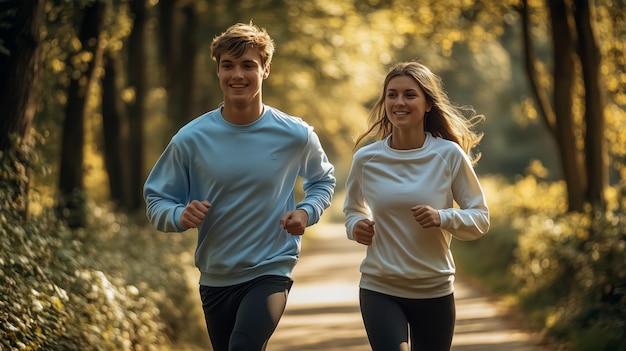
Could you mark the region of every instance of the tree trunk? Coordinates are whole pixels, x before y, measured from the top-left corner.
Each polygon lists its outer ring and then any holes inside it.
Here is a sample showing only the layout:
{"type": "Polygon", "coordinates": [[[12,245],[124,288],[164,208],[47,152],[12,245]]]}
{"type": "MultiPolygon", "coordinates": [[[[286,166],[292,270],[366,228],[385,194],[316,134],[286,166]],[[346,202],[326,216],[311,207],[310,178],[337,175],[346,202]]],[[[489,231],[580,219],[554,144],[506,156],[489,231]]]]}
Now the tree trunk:
{"type": "Polygon", "coordinates": [[[179,2],[172,0],[164,0],[159,3],[160,23],[160,43],[162,62],[164,68],[165,86],[167,93],[167,98],[168,135],[172,135],[183,125],[194,117],[194,113],[199,113],[193,109],[195,98],[195,82],[197,50],[196,38],[197,28],[197,20],[195,2],[191,1],[181,6],[179,2]]]}
{"type": "Polygon", "coordinates": [[[124,196],[129,191],[125,188],[124,173],[129,164],[125,144],[127,142],[128,130],[125,104],[120,95],[123,87],[121,77],[123,70],[123,62],[117,55],[108,51],[105,55],[104,66],[105,75],[102,80],[102,107],[104,146],[104,157],[106,170],[107,170],[111,200],[118,205],[124,204],[124,196]]]}
{"type": "Polygon", "coordinates": [[[582,165],[582,157],[576,147],[574,125],[572,110],[574,79],[574,62],[575,54],[571,27],[565,2],[561,0],[549,0],[550,18],[552,27],[553,61],[553,78],[554,86],[553,95],[554,109],[552,109],[548,95],[540,84],[538,74],[535,68],[535,60],[529,17],[527,0],[523,0],[521,11],[525,49],[526,71],[544,122],[554,138],[558,148],[563,176],[566,184],[568,211],[582,211],[585,199],[585,185],[586,179],[582,165]]]}
{"type": "Polygon", "coordinates": [[[80,52],[76,55],[70,56],[68,66],[74,69],[68,90],[68,99],[66,107],[66,114],[63,126],[63,132],[59,186],[59,194],[57,209],[61,218],[65,218],[70,228],[77,228],[84,227],[86,223],[86,211],[85,206],[83,156],[84,140],[84,123],[88,109],[87,102],[88,96],[95,77],[96,68],[99,64],[101,53],[99,35],[103,24],[105,5],[103,1],[95,1],[86,6],[78,36],[82,47],[80,52]],[[77,58],[82,57],[90,57],[89,62],[77,58]]]}
{"type": "Polygon", "coordinates": [[[167,92],[175,82],[175,72],[174,68],[176,65],[179,49],[177,45],[179,41],[175,40],[177,31],[178,24],[176,20],[176,0],[162,0],[158,2],[159,24],[159,45],[161,61],[164,69],[163,75],[164,79],[164,85],[167,92]]]}
{"type": "Polygon", "coordinates": [[[129,145],[128,154],[130,158],[127,189],[130,189],[125,203],[125,207],[132,211],[139,210],[143,205],[142,191],[143,187],[143,170],[144,158],[143,154],[145,103],[147,93],[146,68],[147,55],[144,48],[146,33],[147,10],[145,0],[132,0],[130,4],[131,12],[134,19],[133,28],[129,37],[128,48],[128,85],[134,92],[134,101],[128,105],[129,137],[129,145]]]}
{"type": "Polygon", "coordinates": [[[585,165],[588,181],[586,200],[595,208],[601,210],[605,208],[605,190],[608,185],[608,167],[604,135],[605,121],[604,113],[605,99],[602,91],[603,83],[600,71],[601,63],[601,55],[597,38],[594,32],[592,18],[592,1],[586,0],[575,0],[574,14],[578,37],[578,51],[581,62],[585,91],[585,113],[584,117],[586,130],[585,135],[585,165]]]}
{"type": "Polygon", "coordinates": [[[575,53],[573,30],[565,0],[549,0],[549,4],[552,29],[552,39],[554,60],[553,65],[554,103],[556,122],[556,134],[562,166],[567,188],[569,211],[582,211],[585,200],[586,178],[582,164],[582,156],[576,145],[574,116],[572,111],[575,81],[575,69],[574,65],[575,53]]]}
{"type": "Polygon", "coordinates": [[[179,69],[180,63],[183,58],[181,51],[180,29],[181,25],[180,16],[180,9],[177,5],[177,0],[164,0],[159,2],[160,36],[159,40],[164,80],[164,86],[167,98],[166,103],[166,120],[168,123],[166,133],[169,136],[174,134],[180,124],[179,121],[179,105],[181,98],[181,93],[179,77],[179,69]]]}
{"type": "Polygon", "coordinates": [[[4,200],[9,202],[9,208],[15,211],[15,216],[27,221],[29,214],[28,200],[29,178],[28,156],[31,151],[32,142],[30,132],[35,116],[39,91],[39,83],[41,62],[41,31],[44,25],[44,0],[12,0],[0,2],[0,12],[4,15],[3,26],[0,26],[0,110],[2,114],[0,121],[0,159],[6,168],[2,173],[2,184],[7,188],[0,190],[4,195],[4,200]]]}
{"type": "Polygon", "coordinates": [[[177,104],[179,108],[177,112],[178,117],[176,120],[178,128],[193,118],[194,108],[194,90],[196,71],[197,46],[196,42],[197,24],[197,18],[194,4],[192,3],[182,8],[182,12],[184,16],[183,27],[181,33],[181,53],[179,61],[179,75],[180,79],[178,83],[180,92],[179,98],[177,104]]]}
{"type": "Polygon", "coordinates": [[[521,10],[523,40],[524,46],[524,56],[526,73],[529,80],[530,86],[539,110],[539,114],[543,119],[546,126],[553,138],[557,141],[556,128],[556,117],[550,101],[550,98],[541,84],[538,73],[535,66],[537,60],[534,51],[535,51],[532,36],[529,10],[527,0],[523,0],[521,10]]]}

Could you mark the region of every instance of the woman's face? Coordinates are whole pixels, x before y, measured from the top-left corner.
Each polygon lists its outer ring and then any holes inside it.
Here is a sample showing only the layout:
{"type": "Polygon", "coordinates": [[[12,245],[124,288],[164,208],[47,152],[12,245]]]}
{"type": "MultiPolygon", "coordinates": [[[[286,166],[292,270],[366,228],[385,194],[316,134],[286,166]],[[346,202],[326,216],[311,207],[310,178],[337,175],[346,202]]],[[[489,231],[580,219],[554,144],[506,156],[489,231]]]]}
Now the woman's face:
{"type": "Polygon", "coordinates": [[[427,101],[426,96],[421,88],[413,78],[408,76],[398,76],[391,79],[388,84],[385,93],[385,111],[391,123],[395,128],[402,129],[413,129],[424,130],[424,116],[431,108],[431,104],[427,101]]]}

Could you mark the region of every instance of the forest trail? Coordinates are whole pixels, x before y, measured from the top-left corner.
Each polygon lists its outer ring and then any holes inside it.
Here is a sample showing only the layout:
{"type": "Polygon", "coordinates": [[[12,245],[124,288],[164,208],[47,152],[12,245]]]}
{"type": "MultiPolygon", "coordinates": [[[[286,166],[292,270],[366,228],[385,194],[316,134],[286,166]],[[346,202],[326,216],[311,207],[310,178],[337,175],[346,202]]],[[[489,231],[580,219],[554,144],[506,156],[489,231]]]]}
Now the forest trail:
{"type": "MultiPolygon", "coordinates": [[[[365,247],[349,240],[345,236],[345,230],[342,224],[321,224],[309,229],[306,235],[310,235],[304,242],[300,261],[294,271],[294,285],[290,294],[285,313],[268,345],[267,351],[304,351],[308,350],[343,351],[365,351],[370,350],[362,323],[358,303],[359,265],[365,253],[365,247]]],[[[517,328],[492,299],[471,286],[461,277],[457,276],[455,296],[457,312],[457,320],[451,351],[536,351],[545,349],[539,343],[539,336],[529,331],[517,328]]]]}

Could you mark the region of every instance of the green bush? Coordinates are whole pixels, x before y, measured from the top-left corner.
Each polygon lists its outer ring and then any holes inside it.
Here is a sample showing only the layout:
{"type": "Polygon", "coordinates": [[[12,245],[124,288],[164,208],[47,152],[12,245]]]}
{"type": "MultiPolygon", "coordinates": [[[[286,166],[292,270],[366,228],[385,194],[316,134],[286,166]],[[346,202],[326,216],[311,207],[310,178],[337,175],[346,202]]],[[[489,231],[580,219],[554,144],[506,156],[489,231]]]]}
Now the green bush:
{"type": "Polygon", "coordinates": [[[608,193],[616,195],[610,199],[606,213],[566,213],[563,199],[565,196],[562,183],[542,183],[530,175],[512,184],[495,177],[482,179],[491,211],[492,227],[488,235],[474,242],[454,242],[455,258],[460,269],[478,278],[493,291],[506,297],[526,314],[532,325],[539,325],[546,329],[548,336],[569,345],[569,349],[581,351],[626,351],[626,254],[626,215],[623,210],[626,199],[624,188],[616,187],[608,193]]]}
{"type": "Polygon", "coordinates": [[[19,163],[7,163],[8,157],[1,158],[0,202],[0,350],[88,351],[93,350],[160,350],[181,349],[180,345],[202,337],[206,338],[198,301],[197,278],[191,254],[194,243],[194,235],[169,235],[157,232],[146,225],[144,219],[134,219],[88,202],[88,227],[71,231],[54,214],[52,209],[42,206],[40,211],[27,220],[21,217],[20,206],[16,206],[16,182],[26,180],[26,173],[14,172],[19,163]]]}
{"type": "Polygon", "coordinates": [[[614,351],[626,350],[626,259],[626,217],[622,211],[612,213],[578,213],[566,214],[554,219],[536,217],[530,220],[526,231],[520,238],[517,261],[513,266],[513,271],[524,287],[520,294],[521,300],[528,310],[540,311],[546,326],[553,335],[571,340],[575,350],[614,351]]]}

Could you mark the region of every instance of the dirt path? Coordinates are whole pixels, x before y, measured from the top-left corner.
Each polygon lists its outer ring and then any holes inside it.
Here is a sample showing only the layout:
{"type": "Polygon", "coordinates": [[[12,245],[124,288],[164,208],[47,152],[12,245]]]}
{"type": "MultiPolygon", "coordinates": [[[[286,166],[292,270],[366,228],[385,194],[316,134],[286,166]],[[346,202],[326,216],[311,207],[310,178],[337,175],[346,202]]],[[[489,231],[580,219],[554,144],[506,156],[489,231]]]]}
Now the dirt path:
{"type": "MultiPolygon", "coordinates": [[[[307,234],[316,234],[309,236],[303,248],[301,259],[294,271],[294,286],[290,294],[286,312],[268,346],[268,351],[303,351],[307,350],[344,351],[365,351],[370,350],[362,324],[358,303],[359,264],[364,256],[365,247],[352,242],[345,238],[343,225],[319,224],[307,234]]],[[[457,321],[452,351],[528,351],[543,350],[538,345],[537,336],[512,326],[494,303],[457,277],[456,287],[457,321]]]]}

